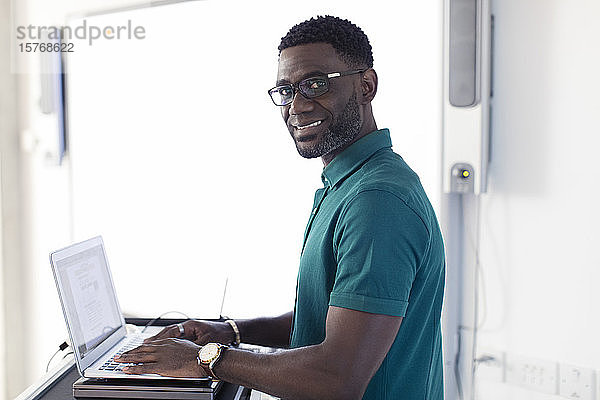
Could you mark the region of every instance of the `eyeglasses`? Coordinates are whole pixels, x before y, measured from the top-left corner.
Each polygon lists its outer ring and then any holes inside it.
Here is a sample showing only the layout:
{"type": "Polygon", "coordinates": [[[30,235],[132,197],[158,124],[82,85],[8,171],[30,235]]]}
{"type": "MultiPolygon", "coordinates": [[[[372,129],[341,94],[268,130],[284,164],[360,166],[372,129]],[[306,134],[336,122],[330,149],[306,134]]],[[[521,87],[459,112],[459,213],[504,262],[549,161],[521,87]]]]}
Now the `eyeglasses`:
{"type": "Polygon", "coordinates": [[[277,106],[285,106],[291,103],[295,96],[296,92],[300,92],[305,97],[311,99],[322,95],[329,91],[329,79],[361,73],[364,73],[367,69],[362,70],[353,70],[341,72],[335,72],[320,76],[310,77],[302,80],[296,84],[286,84],[277,86],[269,90],[268,92],[273,102],[277,106]]]}

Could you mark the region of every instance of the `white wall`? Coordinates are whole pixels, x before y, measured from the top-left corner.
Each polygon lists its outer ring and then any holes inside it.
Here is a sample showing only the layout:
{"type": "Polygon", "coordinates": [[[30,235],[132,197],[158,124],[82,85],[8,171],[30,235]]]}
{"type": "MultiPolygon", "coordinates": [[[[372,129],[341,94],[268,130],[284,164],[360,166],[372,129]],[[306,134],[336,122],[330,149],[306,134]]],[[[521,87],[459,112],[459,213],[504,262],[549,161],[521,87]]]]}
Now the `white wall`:
{"type": "MultiPolygon", "coordinates": [[[[349,18],[361,26],[371,38],[375,55],[375,66],[380,76],[380,88],[375,106],[375,116],[379,126],[391,128],[396,151],[403,155],[419,174],[434,204],[439,203],[439,145],[441,74],[441,5],[405,3],[397,12],[383,11],[387,4],[383,2],[369,9],[364,9],[364,2],[305,2],[293,5],[286,11],[281,9],[281,2],[261,2],[260,10],[245,2],[225,3],[219,15],[235,12],[246,16],[272,9],[288,16],[289,20],[279,21],[277,30],[266,24],[251,27],[247,32],[263,29],[267,32],[273,30],[274,46],[291,24],[317,14],[329,13],[349,18]]],[[[40,95],[37,59],[19,59],[18,67],[31,73],[19,75],[19,134],[23,163],[21,181],[24,188],[22,196],[23,262],[13,267],[25,284],[18,287],[27,301],[14,303],[15,313],[22,316],[23,329],[10,333],[16,341],[36,343],[36,347],[9,349],[14,362],[9,373],[8,397],[13,397],[42,374],[48,359],[67,335],[48,263],[48,252],[73,240],[69,177],[70,159],[61,167],[52,165],[45,155],[45,144],[53,128],[39,110],[40,95]],[[39,334],[39,326],[44,326],[44,335],[39,334]]],[[[25,0],[13,3],[17,16],[17,24],[63,24],[68,13],[128,4],[122,1],[58,1],[25,0]]],[[[309,174],[306,198],[310,203],[313,190],[319,186],[319,161],[296,160],[311,165],[309,174]]],[[[297,157],[291,140],[272,150],[297,157]]],[[[129,310],[138,310],[144,299],[133,302],[125,297],[129,310]]],[[[117,289],[135,284],[126,277],[117,283],[117,289]]],[[[182,304],[195,301],[197,296],[193,293],[180,299],[182,304]]],[[[266,220],[263,229],[268,230],[281,221],[266,220]]],[[[263,118],[279,120],[276,110],[263,118]]],[[[282,123],[280,129],[282,137],[287,135],[282,123]]],[[[294,275],[294,265],[289,265],[290,276],[294,275]]],[[[300,209],[301,219],[305,217],[305,209],[300,209]]],[[[293,294],[283,301],[292,302],[293,294]]],[[[276,59],[272,59],[274,73],[276,59]]]]}
{"type": "MultiPolygon", "coordinates": [[[[600,169],[597,162],[600,143],[600,43],[600,2],[593,0],[559,1],[536,0],[532,1],[495,1],[493,7],[496,25],[495,47],[492,151],[489,192],[482,197],[481,260],[484,284],[481,288],[480,318],[483,323],[479,337],[479,348],[505,351],[510,355],[570,364],[600,370],[600,348],[597,344],[600,327],[600,293],[597,287],[600,280],[600,256],[598,252],[600,216],[600,169]]],[[[493,400],[521,399],[552,400],[561,398],[482,378],[477,381],[478,399],[493,400]]]]}
{"type": "MultiPolygon", "coordinates": [[[[4,303],[5,295],[4,284],[5,280],[4,271],[3,234],[3,196],[0,195],[0,301],[2,301],[0,308],[0,388],[6,387],[6,374],[5,370],[6,360],[5,318],[4,303]]],[[[0,66],[0,87],[4,88],[9,85],[10,79],[6,79],[9,75],[9,65],[4,62],[0,66]]],[[[7,22],[9,19],[9,9],[7,2],[3,1],[0,4],[0,19],[3,27],[8,26],[7,22]]],[[[5,130],[8,128],[4,126],[0,126],[0,143],[4,149],[3,139],[9,135],[5,130]]],[[[0,113],[3,122],[5,116],[4,111],[6,100],[3,95],[0,99],[0,113]]],[[[0,151],[0,188],[2,188],[3,178],[3,160],[2,151],[0,151]]],[[[8,45],[8,41],[4,34],[0,38],[0,52],[8,45]]],[[[0,393],[0,398],[4,398],[4,389],[0,393]]],[[[3,93],[9,92],[5,89],[3,93]]]]}
{"type": "Polygon", "coordinates": [[[5,310],[5,356],[0,361],[5,372],[0,380],[0,399],[13,398],[43,375],[49,359],[67,337],[63,318],[48,262],[48,253],[70,241],[70,218],[68,160],[65,167],[58,167],[46,156],[47,144],[56,133],[47,116],[40,112],[41,88],[39,54],[19,57],[15,50],[15,27],[19,25],[63,25],[67,14],[80,12],[86,10],[127,5],[135,2],[122,0],[52,1],[19,1],[2,1],[2,13],[11,24],[3,24],[2,41],[11,47],[1,53],[11,56],[1,58],[6,64],[7,79],[2,80],[1,91],[7,106],[2,108],[12,117],[0,119],[7,126],[2,129],[3,175],[3,216],[2,227],[4,244],[2,265],[5,291],[2,305],[5,310]]]}
{"type": "MultiPolygon", "coordinates": [[[[14,306],[21,303],[23,293],[19,290],[20,276],[19,270],[20,260],[20,212],[21,208],[19,195],[20,191],[20,162],[21,158],[18,149],[18,143],[16,109],[16,77],[11,74],[10,58],[5,56],[10,53],[9,24],[11,13],[10,1],[2,0],[0,4],[0,54],[4,55],[0,59],[0,302],[0,398],[4,398],[8,386],[14,383],[7,378],[8,365],[17,358],[17,354],[11,354],[10,349],[22,344],[18,337],[10,332],[23,332],[23,327],[19,308],[14,306]]],[[[15,378],[17,386],[24,381],[15,378]]]]}

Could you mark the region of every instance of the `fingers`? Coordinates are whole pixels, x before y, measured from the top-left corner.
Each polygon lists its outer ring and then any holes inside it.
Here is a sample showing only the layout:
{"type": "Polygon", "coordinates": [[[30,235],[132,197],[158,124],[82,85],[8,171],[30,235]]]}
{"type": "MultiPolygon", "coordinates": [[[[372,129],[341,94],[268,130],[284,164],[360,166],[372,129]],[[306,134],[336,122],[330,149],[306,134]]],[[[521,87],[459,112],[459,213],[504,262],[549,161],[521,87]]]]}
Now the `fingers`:
{"type": "Polygon", "coordinates": [[[167,376],[197,377],[201,377],[202,373],[199,369],[195,360],[197,356],[198,346],[188,340],[177,338],[166,338],[156,340],[150,344],[146,344],[122,354],[116,361],[122,363],[130,363],[124,371],[129,374],[137,374],[152,373],[167,376]]]}
{"type": "Polygon", "coordinates": [[[142,360],[149,359],[146,357],[153,357],[150,361],[156,361],[156,353],[160,350],[159,348],[170,343],[179,342],[187,342],[185,340],[174,338],[157,339],[151,343],[140,345],[140,346],[126,352],[122,353],[119,357],[115,357],[115,361],[120,362],[131,362],[135,363],[140,362],[146,362],[142,360]]]}
{"type": "MultiPolygon", "coordinates": [[[[146,358],[154,354],[156,350],[154,344],[145,344],[128,351],[121,354],[120,356],[117,356],[113,359],[117,362],[134,363],[141,362],[145,362],[141,360],[146,358]]],[[[152,361],[156,361],[155,357],[152,361]]]]}
{"type": "Polygon", "coordinates": [[[122,353],[122,355],[126,355],[144,353],[151,352],[153,351],[152,344],[144,344],[135,348],[122,353]]]}
{"type": "Polygon", "coordinates": [[[143,340],[143,343],[148,343],[154,340],[159,337],[159,336],[162,331],[160,332],[159,333],[159,334],[149,337],[143,340]]]}
{"type": "Polygon", "coordinates": [[[123,372],[127,373],[128,374],[146,374],[155,373],[156,365],[150,364],[142,364],[140,365],[134,365],[128,366],[123,368],[123,372]]]}
{"type": "Polygon", "coordinates": [[[144,343],[152,342],[160,339],[186,337],[189,329],[185,329],[185,324],[174,324],[166,327],[157,334],[144,340],[144,343]]]}
{"type": "Polygon", "coordinates": [[[114,361],[120,363],[132,363],[136,364],[141,363],[153,363],[157,361],[157,358],[156,354],[152,353],[125,354],[125,353],[120,356],[114,358],[114,361]]]}

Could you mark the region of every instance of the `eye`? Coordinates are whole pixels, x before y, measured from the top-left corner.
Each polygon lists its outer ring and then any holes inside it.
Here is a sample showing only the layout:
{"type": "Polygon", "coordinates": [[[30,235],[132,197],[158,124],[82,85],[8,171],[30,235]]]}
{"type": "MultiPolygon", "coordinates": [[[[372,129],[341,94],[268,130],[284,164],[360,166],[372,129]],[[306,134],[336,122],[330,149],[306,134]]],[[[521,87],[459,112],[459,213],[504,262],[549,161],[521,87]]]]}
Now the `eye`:
{"type": "Polygon", "coordinates": [[[326,85],[325,81],[321,80],[314,80],[310,82],[310,86],[308,86],[312,89],[318,89],[323,87],[326,85]]]}

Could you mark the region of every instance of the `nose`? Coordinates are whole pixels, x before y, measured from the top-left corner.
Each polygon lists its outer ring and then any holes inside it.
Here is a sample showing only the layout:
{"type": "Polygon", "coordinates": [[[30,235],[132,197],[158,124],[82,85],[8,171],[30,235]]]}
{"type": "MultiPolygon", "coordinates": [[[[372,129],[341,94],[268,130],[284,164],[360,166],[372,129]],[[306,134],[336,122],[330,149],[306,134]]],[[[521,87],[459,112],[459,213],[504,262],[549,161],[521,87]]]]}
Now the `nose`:
{"type": "Polygon", "coordinates": [[[306,98],[300,91],[296,91],[292,102],[289,110],[290,114],[295,115],[303,113],[312,111],[314,108],[314,102],[310,99],[306,98]]]}

